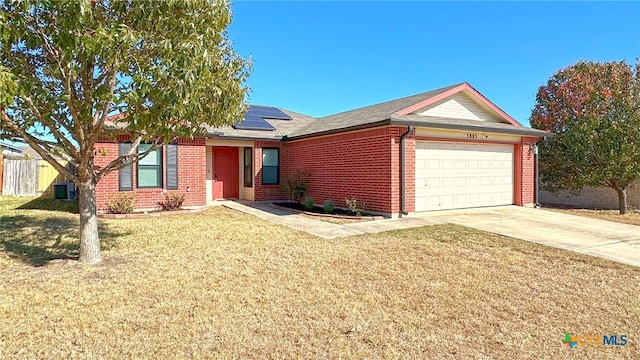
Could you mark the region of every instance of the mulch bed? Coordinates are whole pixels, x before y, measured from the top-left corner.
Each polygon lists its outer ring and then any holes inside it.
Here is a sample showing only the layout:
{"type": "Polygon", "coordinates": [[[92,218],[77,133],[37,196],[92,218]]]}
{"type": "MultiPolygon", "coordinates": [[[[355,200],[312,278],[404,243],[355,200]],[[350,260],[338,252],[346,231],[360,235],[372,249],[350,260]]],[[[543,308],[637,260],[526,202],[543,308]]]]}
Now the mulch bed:
{"type": "Polygon", "coordinates": [[[200,207],[202,208],[187,209],[183,209],[171,211],[161,210],[155,210],[140,212],[136,212],[125,214],[119,214],[101,213],[97,214],[97,218],[110,219],[135,219],[151,217],[157,217],[177,215],[184,214],[200,212],[208,209],[208,207],[200,207]]]}

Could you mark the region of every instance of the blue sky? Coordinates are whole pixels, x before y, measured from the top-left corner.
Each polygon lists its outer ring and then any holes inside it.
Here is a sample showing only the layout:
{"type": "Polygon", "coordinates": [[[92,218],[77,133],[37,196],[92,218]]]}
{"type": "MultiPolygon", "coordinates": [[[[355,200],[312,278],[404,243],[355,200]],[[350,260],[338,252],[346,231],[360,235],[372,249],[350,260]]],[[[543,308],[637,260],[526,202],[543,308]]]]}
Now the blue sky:
{"type": "Polygon", "coordinates": [[[525,126],[535,101],[536,89],[558,70],[580,60],[634,62],[640,55],[640,2],[376,2],[238,1],[232,5],[234,20],[228,31],[235,48],[242,56],[251,56],[254,62],[252,75],[247,84],[251,87],[250,102],[281,107],[314,116],[322,116],[418,93],[466,81],[525,126]]]}

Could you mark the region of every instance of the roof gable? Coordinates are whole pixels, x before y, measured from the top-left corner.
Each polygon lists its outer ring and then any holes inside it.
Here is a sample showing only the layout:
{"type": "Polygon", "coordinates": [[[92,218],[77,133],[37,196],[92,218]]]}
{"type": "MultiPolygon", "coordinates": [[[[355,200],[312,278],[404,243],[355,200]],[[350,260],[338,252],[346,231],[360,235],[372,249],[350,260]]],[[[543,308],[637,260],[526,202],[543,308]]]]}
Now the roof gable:
{"type": "Polygon", "coordinates": [[[361,126],[382,121],[389,120],[392,115],[417,103],[421,103],[438,95],[464,84],[457,84],[423,93],[381,103],[351,110],[336,114],[320,118],[306,126],[291,134],[290,137],[297,137],[349,129],[355,127],[361,126]]]}
{"type": "MultiPolygon", "coordinates": [[[[498,122],[502,122],[521,127],[522,125],[472,87],[466,82],[453,87],[430,98],[410,106],[394,113],[394,115],[409,115],[418,112],[422,110],[426,111],[429,107],[449,98],[459,93],[463,93],[483,109],[490,114],[494,114],[495,118],[498,122]]],[[[468,109],[470,113],[474,111],[468,109]]],[[[451,117],[447,116],[447,118],[455,118],[451,117]]]]}
{"type": "Polygon", "coordinates": [[[482,121],[508,123],[507,119],[502,119],[499,115],[492,111],[487,109],[463,91],[441,100],[433,104],[412,112],[411,115],[417,115],[457,119],[482,121]]]}

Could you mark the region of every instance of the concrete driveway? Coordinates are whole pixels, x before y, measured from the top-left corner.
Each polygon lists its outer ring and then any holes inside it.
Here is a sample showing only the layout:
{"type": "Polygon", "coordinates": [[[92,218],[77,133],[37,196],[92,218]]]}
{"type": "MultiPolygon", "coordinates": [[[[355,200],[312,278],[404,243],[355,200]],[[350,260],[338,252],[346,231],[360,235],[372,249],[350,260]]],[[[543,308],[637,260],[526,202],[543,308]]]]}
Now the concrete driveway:
{"type": "Polygon", "coordinates": [[[640,266],[640,226],[631,225],[554,212],[546,210],[519,207],[515,206],[443,211],[418,214],[417,216],[424,217],[465,226],[498,234],[599,257],[631,265],[640,266]]]}

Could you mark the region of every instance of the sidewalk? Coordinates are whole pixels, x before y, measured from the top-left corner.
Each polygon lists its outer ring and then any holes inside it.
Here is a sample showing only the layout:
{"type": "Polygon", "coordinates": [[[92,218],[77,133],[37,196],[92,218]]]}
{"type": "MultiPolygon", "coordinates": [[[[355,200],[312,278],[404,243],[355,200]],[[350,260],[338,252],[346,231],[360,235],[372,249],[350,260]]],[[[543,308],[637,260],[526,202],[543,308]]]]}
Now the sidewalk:
{"type": "Polygon", "coordinates": [[[270,203],[252,202],[240,200],[233,201],[222,201],[215,204],[246,213],[257,217],[266,220],[298,230],[326,239],[332,239],[364,234],[373,233],[431,225],[440,224],[444,222],[432,219],[410,217],[361,222],[345,224],[336,224],[318,220],[303,216],[301,214],[281,208],[272,207],[270,203]]]}

